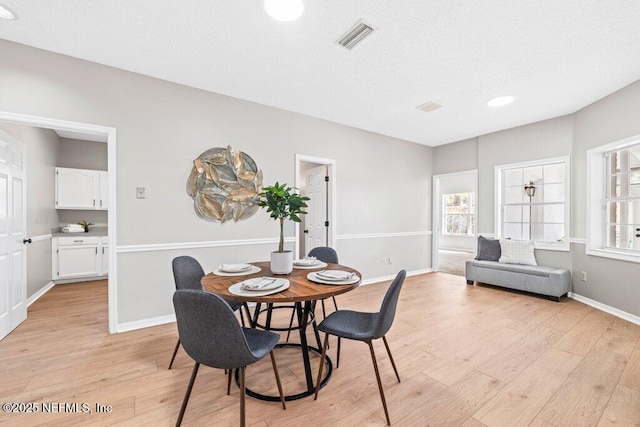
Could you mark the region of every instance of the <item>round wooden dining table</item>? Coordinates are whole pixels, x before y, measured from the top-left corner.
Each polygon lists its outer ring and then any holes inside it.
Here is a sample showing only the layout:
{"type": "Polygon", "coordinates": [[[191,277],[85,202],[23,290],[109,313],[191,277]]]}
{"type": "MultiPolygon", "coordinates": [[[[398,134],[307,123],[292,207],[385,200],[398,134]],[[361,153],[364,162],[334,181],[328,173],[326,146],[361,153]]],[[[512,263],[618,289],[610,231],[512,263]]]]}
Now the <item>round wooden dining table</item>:
{"type": "MultiPolygon", "coordinates": [[[[251,265],[258,267],[262,270],[251,275],[235,276],[223,276],[212,273],[207,274],[201,281],[204,290],[215,293],[227,299],[242,302],[252,302],[257,303],[251,321],[251,327],[259,327],[269,330],[286,330],[290,328],[271,328],[271,316],[272,310],[261,310],[261,304],[267,304],[269,308],[274,304],[293,303],[292,307],[297,315],[298,325],[295,329],[299,331],[300,343],[280,343],[277,347],[299,347],[301,351],[306,379],[306,389],[298,393],[285,395],[285,400],[289,401],[299,399],[313,394],[315,390],[310,361],[310,352],[321,354],[320,336],[314,324],[313,328],[318,347],[309,345],[306,335],[307,324],[315,322],[313,313],[315,308],[315,302],[351,291],[359,286],[362,276],[359,271],[347,266],[330,263],[323,267],[312,269],[295,268],[289,275],[273,275],[270,270],[270,262],[255,262],[251,265]],[[279,292],[264,296],[244,295],[236,295],[229,291],[230,286],[246,280],[265,276],[276,277],[289,280],[290,284],[289,288],[279,292]],[[348,284],[323,284],[314,282],[307,278],[308,274],[321,270],[340,270],[355,273],[360,279],[356,283],[348,284]],[[267,311],[267,319],[265,325],[260,325],[257,320],[263,311],[267,311]]],[[[257,393],[247,388],[247,394],[258,399],[273,401],[279,401],[281,397],[257,393]]],[[[332,370],[332,363],[329,357],[325,355],[327,371],[320,384],[322,388],[329,380],[332,370]]]]}

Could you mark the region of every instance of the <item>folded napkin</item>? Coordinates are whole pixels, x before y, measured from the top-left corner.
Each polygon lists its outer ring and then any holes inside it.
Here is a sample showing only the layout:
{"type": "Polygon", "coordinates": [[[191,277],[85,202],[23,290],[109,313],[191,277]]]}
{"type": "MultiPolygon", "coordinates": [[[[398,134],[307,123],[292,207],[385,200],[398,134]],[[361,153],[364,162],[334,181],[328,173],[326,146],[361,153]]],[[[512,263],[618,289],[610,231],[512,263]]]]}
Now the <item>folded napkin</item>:
{"type": "Polygon", "coordinates": [[[255,279],[250,282],[247,282],[243,283],[242,288],[248,290],[259,290],[271,285],[277,280],[276,278],[264,277],[256,281],[255,279]]]}
{"type": "Polygon", "coordinates": [[[323,278],[342,280],[346,280],[351,278],[356,274],[342,271],[326,270],[324,270],[317,273],[315,274],[320,277],[323,278]]]}
{"type": "Polygon", "coordinates": [[[219,266],[220,271],[231,272],[239,272],[247,270],[251,268],[253,266],[250,264],[224,264],[219,266]]]}
{"type": "Polygon", "coordinates": [[[306,258],[296,260],[295,259],[294,264],[298,265],[307,266],[316,264],[318,262],[316,258],[314,257],[304,257],[306,258]]]}

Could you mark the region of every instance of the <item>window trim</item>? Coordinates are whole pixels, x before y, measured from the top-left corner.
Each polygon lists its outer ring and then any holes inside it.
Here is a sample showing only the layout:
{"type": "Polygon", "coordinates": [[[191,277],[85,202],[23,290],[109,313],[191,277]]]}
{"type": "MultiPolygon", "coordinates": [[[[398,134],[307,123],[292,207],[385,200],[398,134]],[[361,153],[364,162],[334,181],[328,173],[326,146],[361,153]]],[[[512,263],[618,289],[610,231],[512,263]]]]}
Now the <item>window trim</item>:
{"type": "Polygon", "coordinates": [[[606,243],[606,184],[607,172],[604,158],[606,153],[636,145],[640,143],[640,134],[594,148],[587,151],[587,168],[586,221],[586,244],[585,253],[589,255],[631,262],[640,263],[640,254],[612,248],[607,248],[606,243]]]}
{"type": "Polygon", "coordinates": [[[534,166],[542,166],[553,163],[564,163],[565,186],[564,209],[564,218],[565,236],[562,244],[547,244],[534,242],[534,249],[570,252],[570,240],[569,236],[571,228],[571,156],[562,156],[508,164],[496,165],[494,169],[494,233],[497,239],[501,238],[502,230],[502,189],[503,185],[502,178],[502,171],[506,169],[524,168],[534,166]]]}

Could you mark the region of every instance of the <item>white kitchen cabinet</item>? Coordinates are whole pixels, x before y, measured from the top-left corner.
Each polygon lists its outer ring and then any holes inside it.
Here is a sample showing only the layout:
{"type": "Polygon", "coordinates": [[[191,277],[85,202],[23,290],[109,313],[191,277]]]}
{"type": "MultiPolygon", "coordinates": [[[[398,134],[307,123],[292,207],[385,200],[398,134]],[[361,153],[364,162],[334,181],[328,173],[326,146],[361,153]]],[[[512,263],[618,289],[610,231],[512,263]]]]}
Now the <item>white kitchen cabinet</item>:
{"type": "Polygon", "coordinates": [[[57,209],[101,210],[108,210],[108,176],[106,171],[66,168],[56,168],[55,191],[55,204],[57,209]]]}
{"type": "Polygon", "coordinates": [[[80,278],[89,278],[99,276],[104,276],[108,274],[108,237],[87,237],[79,236],[77,237],[54,237],[52,240],[52,275],[54,280],[62,280],[80,278]],[[105,242],[104,255],[103,252],[103,242],[105,242]]]}
{"type": "Polygon", "coordinates": [[[108,241],[108,237],[105,236],[101,238],[101,274],[104,275],[108,275],[109,269],[109,265],[108,260],[109,262],[108,241]]]}
{"type": "Polygon", "coordinates": [[[108,172],[104,171],[99,171],[99,209],[108,209],[108,195],[109,191],[108,180],[108,172]]]}

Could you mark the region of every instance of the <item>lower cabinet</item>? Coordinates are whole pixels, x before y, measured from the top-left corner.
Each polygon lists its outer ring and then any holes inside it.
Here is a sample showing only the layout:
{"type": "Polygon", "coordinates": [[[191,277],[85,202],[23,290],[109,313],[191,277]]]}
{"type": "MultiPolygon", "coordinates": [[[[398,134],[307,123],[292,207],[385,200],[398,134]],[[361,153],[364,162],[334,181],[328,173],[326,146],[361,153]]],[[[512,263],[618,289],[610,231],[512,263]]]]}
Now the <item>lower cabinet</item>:
{"type": "Polygon", "coordinates": [[[52,275],[54,280],[60,280],[82,278],[89,278],[99,276],[103,276],[108,274],[108,237],[56,237],[52,239],[52,275]]]}

